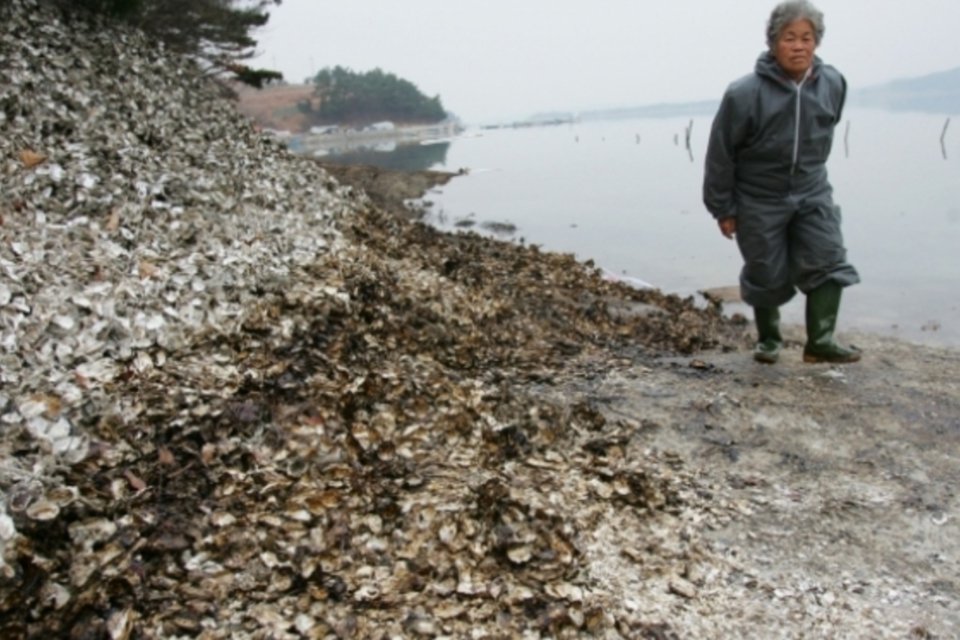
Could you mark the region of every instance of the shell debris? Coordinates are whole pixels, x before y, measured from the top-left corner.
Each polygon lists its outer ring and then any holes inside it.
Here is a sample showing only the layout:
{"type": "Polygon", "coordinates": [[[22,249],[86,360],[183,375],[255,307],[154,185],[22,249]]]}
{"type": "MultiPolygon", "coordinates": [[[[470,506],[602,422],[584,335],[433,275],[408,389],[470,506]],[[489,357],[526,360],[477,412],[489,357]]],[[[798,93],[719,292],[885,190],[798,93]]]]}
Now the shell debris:
{"type": "Polygon", "coordinates": [[[0,473],[0,598],[10,610],[0,615],[2,637],[580,637],[635,637],[640,628],[596,577],[590,551],[596,523],[616,515],[639,530],[682,511],[684,477],[651,455],[624,456],[632,428],[582,404],[549,399],[537,389],[558,387],[623,363],[623,354],[689,353],[714,345],[723,317],[683,299],[608,281],[591,263],[473,234],[446,234],[373,205],[369,197],[257,132],[201,69],[131,30],[63,16],[40,0],[9,0],[0,6],[0,473]],[[643,315],[616,313],[615,302],[625,299],[657,310],[643,315]]]}

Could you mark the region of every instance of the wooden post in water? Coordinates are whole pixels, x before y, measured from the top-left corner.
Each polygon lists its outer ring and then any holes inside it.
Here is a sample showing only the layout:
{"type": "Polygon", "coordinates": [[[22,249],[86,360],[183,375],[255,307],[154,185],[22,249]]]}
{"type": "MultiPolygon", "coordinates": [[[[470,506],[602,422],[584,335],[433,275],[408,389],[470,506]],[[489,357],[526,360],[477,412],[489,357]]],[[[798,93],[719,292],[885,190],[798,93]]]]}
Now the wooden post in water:
{"type": "Polygon", "coordinates": [[[688,152],[689,157],[691,162],[695,161],[694,160],[692,152],[691,144],[692,128],[694,122],[692,118],[685,130],[685,147],[688,152]]]}
{"type": "Polygon", "coordinates": [[[945,138],[950,122],[950,117],[947,117],[940,137],[940,141],[943,158],[947,160],[947,151],[945,142],[945,138]]]}
{"type": "Polygon", "coordinates": [[[845,157],[849,159],[849,136],[851,124],[850,120],[848,118],[846,125],[844,135],[844,145],[845,157]]]}

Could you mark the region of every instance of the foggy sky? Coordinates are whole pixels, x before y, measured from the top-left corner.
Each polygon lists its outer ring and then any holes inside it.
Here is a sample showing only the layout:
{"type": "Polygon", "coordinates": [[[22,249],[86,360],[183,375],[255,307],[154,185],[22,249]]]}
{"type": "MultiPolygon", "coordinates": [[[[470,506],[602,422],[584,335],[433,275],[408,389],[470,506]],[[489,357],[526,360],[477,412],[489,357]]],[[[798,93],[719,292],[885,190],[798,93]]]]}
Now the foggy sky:
{"type": "MultiPolygon", "coordinates": [[[[524,117],[543,111],[578,110],[717,99],[730,81],[752,70],[756,58],[765,47],[765,24],[775,0],[511,0],[287,0],[272,9],[270,23],[258,32],[257,65],[282,71],[288,82],[300,83],[323,67],[341,65],[362,73],[378,67],[412,82],[428,96],[440,95],[446,109],[472,124],[524,117]]],[[[923,75],[960,66],[960,0],[821,0],[815,4],[825,13],[826,35],[817,55],[842,71],[853,89],[902,77],[923,75]]]]}

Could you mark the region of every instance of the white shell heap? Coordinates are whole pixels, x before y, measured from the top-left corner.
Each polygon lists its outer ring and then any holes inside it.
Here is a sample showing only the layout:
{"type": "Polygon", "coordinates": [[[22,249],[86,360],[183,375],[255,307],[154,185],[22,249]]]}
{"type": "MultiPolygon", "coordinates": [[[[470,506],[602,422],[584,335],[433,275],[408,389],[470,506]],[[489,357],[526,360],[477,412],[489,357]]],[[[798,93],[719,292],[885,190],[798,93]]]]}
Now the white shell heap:
{"type": "Polygon", "coordinates": [[[450,237],[387,215],[351,188],[341,186],[317,165],[260,136],[193,64],[113,24],[64,23],[39,0],[0,2],[0,503],[0,628],[2,637],[452,637],[641,637],[648,619],[663,619],[676,597],[694,598],[693,583],[668,582],[690,558],[695,532],[677,517],[694,482],[674,461],[627,448],[639,425],[606,419],[587,403],[553,401],[535,389],[563,383],[566,370],[580,366],[592,376],[616,366],[607,345],[696,348],[715,333],[717,317],[653,292],[632,294],[571,257],[469,235],[450,237]],[[641,562],[646,576],[662,582],[644,615],[622,596],[611,577],[631,576],[641,562]],[[608,553],[609,540],[629,545],[631,554],[608,553]],[[638,295],[618,310],[610,307],[615,295],[638,295]]]}
{"type": "MultiPolygon", "coordinates": [[[[351,206],[321,169],[308,162],[293,163],[285,150],[260,137],[197,70],[135,34],[77,24],[66,28],[35,2],[15,0],[0,28],[0,371],[0,423],[6,435],[23,430],[42,444],[36,456],[2,457],[0,473],[16,487],[34,484],[41,493],[55,488],[55,467],[79,462],[90,454],[90,437],[77,420],[85,410],[113,410],[132,418],[130,406],[119,406],[110,389],[119,376],[147,375],[173,352],[237,331],[262,289],[277,288],[339,242],[331,220],[351,206]]],[[[39,498],[26,508],[26,516],[39,521],[57,518],[58,502],[39,498]]],[[[0,546],[15,536],[11,518],[0,511],[0,546]]]]}

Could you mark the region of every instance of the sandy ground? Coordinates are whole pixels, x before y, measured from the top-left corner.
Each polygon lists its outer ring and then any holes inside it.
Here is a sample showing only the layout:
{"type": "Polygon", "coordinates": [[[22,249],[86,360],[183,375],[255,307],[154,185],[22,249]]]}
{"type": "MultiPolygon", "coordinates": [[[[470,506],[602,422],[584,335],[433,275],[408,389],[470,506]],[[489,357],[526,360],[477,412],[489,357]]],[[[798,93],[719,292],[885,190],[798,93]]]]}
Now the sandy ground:
{"type": "Polygon", "coordinates": [[[297,84],[274,86],[260,89],[238,84],[234,88],[238,96],[237,106],[239,111],[251,118],[262,127],[293,132],[304,131],[309,128],[309,118],[295,107],[298,102],[310,99],[314,90],[314,86],[297,84]]]}
{"type": "MultiPolygon", "coordinates": [[[[713,630],[708,637],[960,638],[960,527],[956,489],[960,475],[960,356],[955,350],[918,347],[877,336],[858,335],[855,341],[867,351],[862,363],[842,366],[802,364],[800,344],[795,344],[774,367],[754,363],[745,350],[633,364],[579,388],[611,418],[625,418],[639,425],[625,455],[674,452],[695,479],[696,492],[711,516],[676,526],[691,527],[701,566],[689,576],[691,597],[674,597],[669,605],[673,630],[697,634],[713,630]]],[[[639,609],[661,607],[664,592],[677,591],[666,579],[652,581],[641,572],[621,588],[635,591],[639,609]]],[[[607,549],[620,555],[632,541],[620,541],[607,549]]],[[[682,561],[674,573],[691,573],[682,561]]]]}

